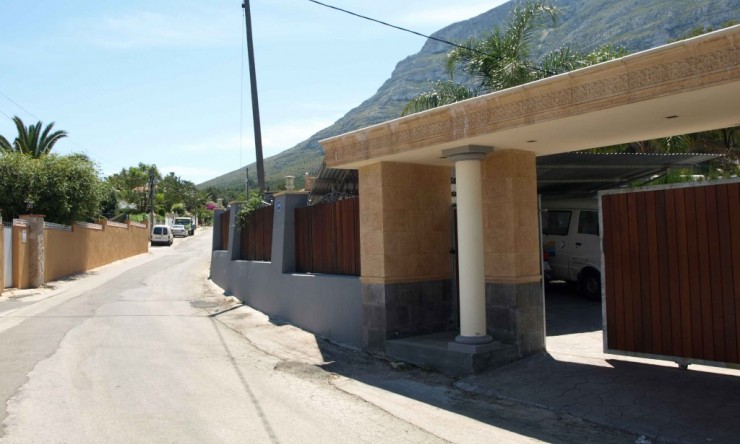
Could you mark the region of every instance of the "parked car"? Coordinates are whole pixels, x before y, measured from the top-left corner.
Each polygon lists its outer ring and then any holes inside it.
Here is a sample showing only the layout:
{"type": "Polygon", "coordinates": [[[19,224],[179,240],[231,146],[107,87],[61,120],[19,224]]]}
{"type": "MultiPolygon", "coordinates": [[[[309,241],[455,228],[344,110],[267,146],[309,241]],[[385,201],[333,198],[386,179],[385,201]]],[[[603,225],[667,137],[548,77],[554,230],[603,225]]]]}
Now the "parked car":
{"type": "Polygon", "coordinates": [[[169,226],[165,225],[154,225],[152,230],[151,239],[151,245],[162,244],[170,246],[173,243],[174,237],[173,233],[169,226]]]}
{"type": "Polygon", "coordinates": [[[542,200],[543,214],[542,232],[544,249],[550,269],[550,279],[576,283],[580,294],[590,299],[601,300],[601,247],[599,226],[598,199],[542,200]]]}
{"type": "Polygon", "coordinates": [[[174,237],[187,237],[188,235],[188,230],[183,225],[179,224],[173,224],[171,228],[174,237]]]}
{"type": "Polygon", "coordinates": [[[194,217],[186,216],[181,216],[179,217],[175,217],[174,224],[180,224],[184,226],[190,235],[194,234],[195,227],[196,225],[194,217]]]}

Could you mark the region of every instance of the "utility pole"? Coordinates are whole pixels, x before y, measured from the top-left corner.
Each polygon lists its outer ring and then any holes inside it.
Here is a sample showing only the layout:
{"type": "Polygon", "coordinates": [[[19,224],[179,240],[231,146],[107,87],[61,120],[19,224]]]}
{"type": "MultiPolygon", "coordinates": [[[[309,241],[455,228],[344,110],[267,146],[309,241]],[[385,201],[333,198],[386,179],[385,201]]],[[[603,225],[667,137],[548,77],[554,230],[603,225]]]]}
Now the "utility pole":
{"type": "Polygon", "coordinates": [[[245,167],[246,172],[245,187],[246,195],[246,199],[249,200],[249,171],[248,167],[245,167]]]}
{"type": "Polygon", "coordinates": [[[244,0],[242,6],[245,12],[246,33],[250,79],[253,118],[256,156],[256,162],[259,191],[264,193],[265,187],[265,183],[260,122],[258,97],[257,93],[256,72],[255,66],[252,34],[251,17],[249,0],[244,0]]]}
{"type": "Polygon", "coordinates": [[[149,230],[154,224],[154,213],[155,181],[155,173],[153,167],[149,171],[149,199],[150,219],[150,223],[149,230]]]}

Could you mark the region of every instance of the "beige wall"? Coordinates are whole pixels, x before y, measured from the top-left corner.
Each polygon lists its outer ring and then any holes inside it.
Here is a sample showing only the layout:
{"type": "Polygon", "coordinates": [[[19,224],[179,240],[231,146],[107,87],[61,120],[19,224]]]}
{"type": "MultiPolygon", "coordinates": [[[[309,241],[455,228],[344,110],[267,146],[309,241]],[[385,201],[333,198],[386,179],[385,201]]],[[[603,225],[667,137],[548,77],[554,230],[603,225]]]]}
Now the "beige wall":
{"type": "Polygon", "coordinates": [[[104,226],[104,230],[97,230],[80,226],[74,224],[72,232],[45,229],[45,278],[47,282],[66,276],[86,271],[109,263],[135,255],[148,252],[149,229],[130,226],[126,229],[112,226],[104,226]]]}
{"type": "Polygon", "coordinates": [[[450,224],[449,220],[450,202],[450,168],[400,163],[381,162],[359,168],[361,258],[362,282],[370,283],[411,282],[425,280],[449,279],[451,275],[449,251],[450,224]]]}
{"type": "Polygon", "coordinates": [[[500,283],[519,283],[534,282],[540,280],[540,252],[535,153],[521,150],[503,150],[494,152],[485,159],[482,164],[485,253],[485,273],[487,282],[500,283]]]}

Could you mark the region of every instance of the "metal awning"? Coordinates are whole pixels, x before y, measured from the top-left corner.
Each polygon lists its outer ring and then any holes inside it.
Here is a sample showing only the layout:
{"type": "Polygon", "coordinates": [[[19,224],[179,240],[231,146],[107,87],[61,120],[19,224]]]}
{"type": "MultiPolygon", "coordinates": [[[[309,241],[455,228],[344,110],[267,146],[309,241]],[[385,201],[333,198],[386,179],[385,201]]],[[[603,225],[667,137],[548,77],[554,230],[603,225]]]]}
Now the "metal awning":
{"type": "Polygon", "coordinates": [[[354,169],[335,169],[329,168],[322,162],[319,172],[311,189],[308,201],[314,204],[324,200],[332,201],[345,196],[356,196],[358,193],[358,171],[354,169]]]}
{"type": "MultiPolygon", "coordinates": [[[[600,190],[617,188],[638,180],[647,180],[656,175],[663,175],[671,169],[691,168],[696,165],[722,156],[718,154],[681,153],[671,154],[650,154],[628,153],[597,154],[581,152],[568,152],[557,154],[537,157],[537,171],[538,193],[546,195],[588,196],[596,194],[600,190]]],[[[329,168],[323,163],[311,192],[310,198],[313,203],[317,203],[325,195],[327,200],[334,200],[339,196],[358,195],[358,170],[329,168]]]]}
{"type": "Polygon", "coordinates": [[[600,190],[620,187],[637,180],[646,180],[655,175],[663,175],[671,169],[691,168],[698,164],[722,156],[717,154],[680,153],[672,154],[651,154],[629,153],[597,154],[578,152],[577,151],[537,157],[537,171],[538,193],[548,195],[585,195],[594,194],[600,190]]]}

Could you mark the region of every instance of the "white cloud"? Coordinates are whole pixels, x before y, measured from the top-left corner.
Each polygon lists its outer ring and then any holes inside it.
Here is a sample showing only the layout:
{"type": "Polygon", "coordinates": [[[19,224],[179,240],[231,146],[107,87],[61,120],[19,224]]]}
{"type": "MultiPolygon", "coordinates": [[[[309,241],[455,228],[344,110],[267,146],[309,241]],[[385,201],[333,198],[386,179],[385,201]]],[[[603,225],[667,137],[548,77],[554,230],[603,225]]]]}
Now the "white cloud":
{"type": "Polygon", "coordinates": [[[125,49],[147,47],[216,46],[232,44],[239,41],[241,23],[237,14],[229,16],[210,10],[203,10],[195,12],[162,13],[158,12],[142,11],[98,18],[89,23],[75,24],[78,33],[82,32],[84,37],[96,45],[108,48],[125,49]]]}

